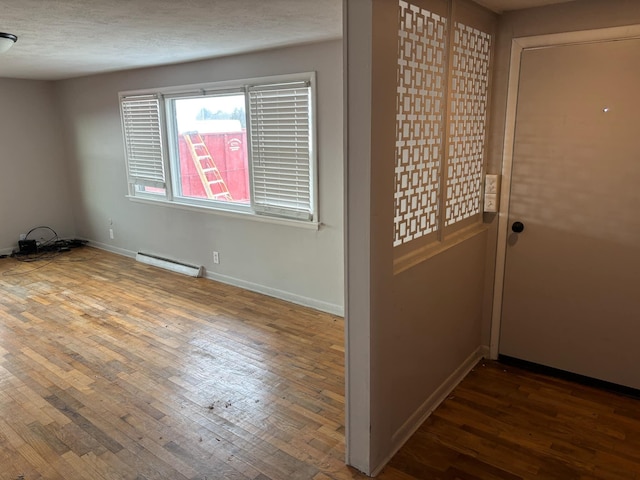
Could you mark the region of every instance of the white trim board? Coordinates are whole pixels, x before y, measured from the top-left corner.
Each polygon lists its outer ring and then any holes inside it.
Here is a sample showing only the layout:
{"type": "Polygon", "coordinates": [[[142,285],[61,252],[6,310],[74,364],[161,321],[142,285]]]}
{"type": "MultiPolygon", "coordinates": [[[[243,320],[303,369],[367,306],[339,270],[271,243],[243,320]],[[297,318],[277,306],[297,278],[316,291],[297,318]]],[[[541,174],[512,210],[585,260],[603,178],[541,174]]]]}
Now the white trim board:
{"type": "Polygon", "coordinates": [[[600,42],[640,38],[640,25],[626,26],[515,38],[512,42],[508,86],[502,166],[502,190],[500,200],[497,252],[491,327],[490,354],[490,359],[497,359],[499,352],[499,345],[502,311],[502,306],[509,218],[509,206],[515,138],[515,128],[521,58],[523,50],[545,48],[557,46],[600,42]]]}
{"type": "MultiPolygon", "coordinates": [[[[344,316],[344,307],[339,305],[314,299],[282,290],[225,275],[218,274],[213,272],[205,271],[205,278],[234,286],[273,297],[303,306],[339,316],[344,316]]],[[[110,252],[132,258],[136,257],[137,252],[135,252],[99,242],[89,241],[89,245],[110,252]]]]}
{"type": "Polygon", "coordinates": [[[392,447],[391,452],[373,471],[372,476],[377,476],[393,457],[435,410],[451,393],[471,371],[481,359],[487,356],[490,349],[486,346],[479,346],[423,403],[392,436],[392,447]]]}
{"type": "Polygon", "coordinates": [[[251,291],[273,297],[303,306],[311,308],[328,313],[340,316],[344,316],[344,307],[334,304],[299,295],[267,286],[247,281],[233,277],[212,272],[206,271],[204,277],[208,279],[231,285],[251,291]]]}
{"type": "Polygon", "coordinates": [[[82,240],[87,240],[88,243],[87,246],[96,248],[113,253],[127,257],[135,259],[137,252],[132,251],[99,242],[94,241],[85,239],[82,240]]]}
{"type": "Polygon", "coordinates": [[[345,462],[366,474],[371,472],[372,437],[371,432],[372,403],[371,392],[372,367],[371,324],[371,172],[372,91],[373,3],[369,0],[351,0],[343,2],[343,30],[344,144],[344,200],[345,204],[344,229],[345,277],[345,462]]]}

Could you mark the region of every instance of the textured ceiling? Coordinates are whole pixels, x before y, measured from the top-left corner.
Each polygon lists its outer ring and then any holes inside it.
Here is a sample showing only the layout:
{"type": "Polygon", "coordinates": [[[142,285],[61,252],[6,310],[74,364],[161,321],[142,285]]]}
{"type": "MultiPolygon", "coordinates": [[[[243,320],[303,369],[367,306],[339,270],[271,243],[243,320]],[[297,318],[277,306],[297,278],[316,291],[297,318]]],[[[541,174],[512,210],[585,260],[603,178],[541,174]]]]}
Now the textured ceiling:
{"type": "Polygon", "coordinates": [[[342,32],[342,0],[18,0],[0,0],[0,31],[16,34],[19,38],[13,48],[0,57],[0,77],[43,79],[60,79],[100,72],[181,62],[295,44],[312,42],[340,37],[342,32]]]}
{"type": "Polygon", "coordinates": [[[577,0],[474,0],[478,3],[481,4],[490,9],[500,13],[507,11],[523,9],[536,7],[553,4],[564,3],[577,0]]]}
{"type": "MultiPolygon", "coordinates": [[[[339,38],[342,33],[342,0],[0,0],[0,31],[16,34],[19,38],[15,46],[0,57],[0,77],[39,79],[62,79],[95,73],[182,62],[290,45],[339,38]]],[[[562,2],[572,0],[477,0],[496,12],[562,2]]]]}

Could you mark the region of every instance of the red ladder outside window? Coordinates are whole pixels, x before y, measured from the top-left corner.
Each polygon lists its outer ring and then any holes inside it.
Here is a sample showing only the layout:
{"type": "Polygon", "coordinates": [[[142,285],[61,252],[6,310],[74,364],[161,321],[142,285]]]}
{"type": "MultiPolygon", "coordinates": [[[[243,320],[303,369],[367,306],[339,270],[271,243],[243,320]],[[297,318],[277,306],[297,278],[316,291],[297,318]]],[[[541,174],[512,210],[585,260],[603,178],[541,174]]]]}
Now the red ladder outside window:
{"type": "Polygon", "coordinates": [[[186,132],[182,134],[191,154],[194,164],[199,175],[206,194],[208,199],[232,201],[233,199],[224,180],[200,134],[196,131],[186,132]]]}

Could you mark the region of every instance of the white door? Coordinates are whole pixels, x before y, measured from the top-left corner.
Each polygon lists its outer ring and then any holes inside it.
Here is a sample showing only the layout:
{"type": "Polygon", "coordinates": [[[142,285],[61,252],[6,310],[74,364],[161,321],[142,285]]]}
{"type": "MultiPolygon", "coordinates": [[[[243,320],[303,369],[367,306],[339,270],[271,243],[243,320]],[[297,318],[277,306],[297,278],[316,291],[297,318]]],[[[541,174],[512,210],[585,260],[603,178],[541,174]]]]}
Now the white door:
{"type": "Polygon", "coordinates": [[[640,41],[635,39],[527,50],[523,51],[517,109],[503,303],[499,350],[500,354],[635,388],[640,388],[640,41]],[[512,233],[511,228],[518,221],[525,227],[521,233],[512,233]]]}

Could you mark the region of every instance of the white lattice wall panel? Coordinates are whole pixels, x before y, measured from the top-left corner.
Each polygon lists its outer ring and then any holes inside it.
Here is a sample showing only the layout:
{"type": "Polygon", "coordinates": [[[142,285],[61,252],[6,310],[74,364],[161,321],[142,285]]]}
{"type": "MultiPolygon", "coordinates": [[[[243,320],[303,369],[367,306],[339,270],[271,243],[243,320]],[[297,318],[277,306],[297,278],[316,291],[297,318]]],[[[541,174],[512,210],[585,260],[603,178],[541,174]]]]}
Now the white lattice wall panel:
{"type": "Polygon", "coordinates": [[[395,173],[396,178],[395,201],[395,231],[394,246],[402,245],[437,230],[440,175],[443,137],[443,116],[446,34],[446,19],[438,15],[404,1],[399,1],[399,30],[396,141],[397,155],[395,173]]]}
{"type": "Polygon", "coordinates": [[[481,208],[481,195],[488,96],[490,51],[491,51],[491,35],[457,22],[453,34],[453,49],[451,61],[451,79],[449,112],[445,220],[447,225],[463,220],[479,213],[481,208]]]}

